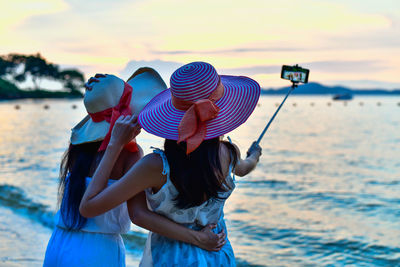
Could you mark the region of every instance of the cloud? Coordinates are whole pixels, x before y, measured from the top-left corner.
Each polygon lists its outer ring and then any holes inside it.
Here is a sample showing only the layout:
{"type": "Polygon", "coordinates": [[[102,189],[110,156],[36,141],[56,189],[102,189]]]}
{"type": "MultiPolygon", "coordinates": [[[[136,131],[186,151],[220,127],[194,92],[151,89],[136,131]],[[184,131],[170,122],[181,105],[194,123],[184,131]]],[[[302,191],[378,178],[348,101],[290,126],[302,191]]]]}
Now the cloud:
{"type": "Polygon", "coordinates": [[[0,31],[6,31],[10,28],[20,23],[30,17],[60,12],[69,9],[67,5],[64,1],[60,0],[39,0],[34,2],[29,0],[16,0],[14,1],[7,1],[7,4],[2,5],[2,12],[0,18],[0,31]]]}
{"type": "Polygon", "coordinates": [[[220,74],[231,75],[246,75],[251,76],[253,75],[264,74],[279,73],[282,66],[278,65],[266,65],[264,66],[254,66],[250,67],[230,68],[224,68],[220,70],[220,74]]]}
{"type": "MultiPolygon", "coordinates": [[[[360,74],[365,77],[376,72],[385,70],[387,68],[380,61],[364,60],[358,61],[318,61],[299,63],[300,66],[310,69],[311,74],[318,73],[317,80],[324,82],[324,74],[331,76],[337,76],[339,81],[345,81],[343,80],[339,80],[345,78],[343,74],[349,73],[360,74]]],[[[185,63],[170,61],[164,61],[159,59],[157,60],[148,61],[140,60],[133,60],[128,63],[124,69],[119,72],[121,78],[126,79],[138,68],[146,66],[151,67],[157,70],[166,82],[168,85],[170,77],[175,70],[185,63]]],[[[216,68],[220,75],[241,75],[255,78],[264,77],[275,80],[279,79],[282,65],[272,65],[260,65],[244,67],[226,68],[216,68]]],[[[358,85],[362,88],[372,88],[376,85],[389,86],[394,89],[398,83],[371,82],[369,87],[365,84],[369,83],[361,80],[355,80],[352,83],[350,79],[349,85],[353,86],[358,85]]],[[[329,84],[336,84],[332,79],[329,84]]],[[[289,66],[291,63],[287,63],[289,66]]]]}
{"type": "Polygon", "coordinates": [[[369,73],[373,73],[386,70],[388,67],[384,65],[384,63],[380,61],[372,60],[345,61],[337,60],[339,61],[318,61],[302,63],[301,66],[308,68],[312,70],[320,72],[343,73],[363,73],[367,74],[369,73]]]}
{"type": "Polygon", "coordinates": [[[219,55],[230,54],[253,53],[262,52],[291,52],[311,50],[313,48],[303,48],[295,46],[291,47],[268,47],[263,48],[255,48],[247,47],[249,48],[244,47],[240,48],[225,49],[213,50],[173,50],[167,51],[169,50],[150,50],[149,53],[157,55],[178,55],[191,54],[210,55],[215,54],[219,55]]]}
{"type": "Polygon", "coordinates": [[[163,79],[166,83],[168,86],[169,84],[170,77],[175,70],[183,65],[183,63],[176,62],[170,61],[155,60],[147,61],[143,60],[135,61],[137,60],[132,60],[130,61],[129,61],[124,69],[120,71],[120,77],[126,80],[127,79],[139,68],[142,67],[149,67],[153,68],[158,71],[163,79]]]}
{"type": "Polygon", "coordinates": [[[368,31],[364,31],[355,33],[351,32],[347,32],[339,33],[334,36],[326,36],[326,41],[329,45],[330,49],[338,51],[338,50],[347,49],[357,50],[366,49],[377,49],[398,48],[400,45],[400,39],[398,34],[394,34],[400,32],[400,17],[390,16],[385,16],[388,22],[388,27],[381,29],[371,29],[368,31]]]}
{"type": "MultiPolygon", "coordinates": [[[[360,73],[372,73],[378,71],[382,71],[386,69],[386,66],[379,61],[365,60],[361,60],[359,61],[319,61],[299,63],[300,66],[310,69],[311,72],[328,73],[341,73],[345,72],[360,73]]],[[[256,75],[263,74],[280,73],[282,65],[263,65],[259,66],[242,67],[234,68],[224,68],[220,71],[227,74],[240,75],[256,75]]],[[[285,65],[291,65],[289,62],[285,65]]]]}
{"type": "Polygon", "coordinates": [[[323,80],[340,79],[360,80],[364,79],[396,82],[400,69],[396,57],[399,53],[400,41],[398,33],[400,29],[399,1],[391,0],[374,1],[366,0],[368,4],[357,1],[303,0],[301,5],[283,4],[277,1],[267,0],[228,1],[141,0],[90,1],[70,0],[16,0],[7,2],[0,20],[1,45],[0,52],[5,54],[11,52],[27,53],[40,52],[51,61],[60,64],[83,66],[88,75],[97,72],[117,73],[132,59],[123,75],[127,77],[134,69],[143,65],[150,64],[161,72],[162,77],[168,82],[171,72],[184,63],[199,60],[210,62],[222,73],[262,78],[265,83],[275,79],[282,64],[298,63],[310,68],[312,73],[323,80]]]}
{"type": "Polygon", "coordinates": [[[331,81],[333,80],[329,80],[327,81],[323,81],[323,84],[335,86],[339,85],[344,86],[345,86],[356,89],[382,89],[393,90],[395,89],[400,90],[400,82],[389,82],[373,80],[337,80],[331,81]]]}

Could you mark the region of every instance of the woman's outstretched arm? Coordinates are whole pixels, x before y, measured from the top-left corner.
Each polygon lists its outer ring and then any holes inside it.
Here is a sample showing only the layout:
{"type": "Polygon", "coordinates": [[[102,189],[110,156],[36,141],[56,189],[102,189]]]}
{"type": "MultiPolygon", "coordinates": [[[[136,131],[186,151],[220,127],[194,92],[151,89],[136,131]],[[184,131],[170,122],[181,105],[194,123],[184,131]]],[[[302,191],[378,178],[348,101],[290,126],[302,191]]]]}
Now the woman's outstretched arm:
{"type": "Polygon", "coordinates": [[[212,230],[217,225],[208,225],[200,231],[196,231],[183,226],[176,223],[163,216],[151,211],[147,208],[145,193],[141,192],[127,202],[129,214],[132,222],[137,225],[148,230],[169,238],[183,242],[192,244],[206,250],[213,251],[219,251],[226,242],[226,234],[222,232],[218,234],[213,233],[212,230]]]}
{"type": "Polygon", "coordinates": [[[238,158],[238,160],[234,170],[235,175],[237,175],[241,177],[246,175],[250,173],[256,166],[262,153],[262,149],[259,145],[255,146],[251,146],[248,152],[248,156],[244,159],[241,159],[241,154],[239,148],[234,144],[233,144],[236,150],[238,158]]]}

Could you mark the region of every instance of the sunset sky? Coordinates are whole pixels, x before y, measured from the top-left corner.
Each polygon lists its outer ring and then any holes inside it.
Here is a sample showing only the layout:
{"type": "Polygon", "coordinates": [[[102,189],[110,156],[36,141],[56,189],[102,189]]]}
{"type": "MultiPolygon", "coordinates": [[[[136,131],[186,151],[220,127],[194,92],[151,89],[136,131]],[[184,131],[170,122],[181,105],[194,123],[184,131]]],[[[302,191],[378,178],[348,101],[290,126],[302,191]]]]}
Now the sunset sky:
{"type": "Polygon", "coordinates": [[[358,88],[377,88],[396,89],[400,87],[400,0],[305,0],[297,1],[248,0],[244,1],[208,0],[195,1],[187,0],[138,0],[134,1],[116,0],[112,1],[44,0],[33,1],[23,0],[1,1],[0,32],[1,39],[0,54],[17,53],[41,53],[46,59],[63,67],[76,67],[84,71],[87,78],[97,72],[114,73],[126,79],[137,67],[146,66],[156,67],[168,83],[170,74],[180,65],[194,61],[205,61],[214,65],[219,73],[250,76],[258,81],[265,88],[285,86],[287,82],[281,80],[278,75],[282,64],[297,64],[310,69],[310,80],[329,85],[342,85],[358,88]]]}

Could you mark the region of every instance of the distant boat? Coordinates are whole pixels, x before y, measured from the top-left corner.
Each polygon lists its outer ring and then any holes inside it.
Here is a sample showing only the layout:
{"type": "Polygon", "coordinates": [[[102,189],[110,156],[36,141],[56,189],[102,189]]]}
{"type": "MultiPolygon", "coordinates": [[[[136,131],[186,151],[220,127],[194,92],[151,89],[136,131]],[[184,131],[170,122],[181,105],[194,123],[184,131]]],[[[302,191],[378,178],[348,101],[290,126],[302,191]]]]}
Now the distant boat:
{"type": "Polygon", "coordinates": [[[343,93],[345,94],[338,94],[334,95],[332,99],[335,100],[352,100],[353,97],[352,94],[348,93],[343,93]]]}

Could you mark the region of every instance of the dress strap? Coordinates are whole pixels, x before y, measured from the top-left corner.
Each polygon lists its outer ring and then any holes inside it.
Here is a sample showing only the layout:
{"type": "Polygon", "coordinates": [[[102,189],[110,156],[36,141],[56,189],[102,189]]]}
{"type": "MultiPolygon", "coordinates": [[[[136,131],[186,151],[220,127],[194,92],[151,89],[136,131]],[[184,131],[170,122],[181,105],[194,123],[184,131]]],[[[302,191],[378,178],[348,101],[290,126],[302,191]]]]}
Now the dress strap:
{"type": "Polygon", "coordinates": [[[159,154],[163,162],[163,170],[162,174],[167,176],[167,180],[171,179],[170,178],[170,169],[168,161],[164,151],[158,148],[152,147],[150,148],[153,148],[153,153],[159,154]]]}
{"type": "MultiPolygon", "coordinates": [[[[234,171],[233,160],[232,159],[230,163],[229,166],[229,174],[232,175],[232,180],[235,181],[235,176],[233,172],[234,171]]],[[[232,145],[233,143],[230,137],[228,135],[227,138],[228,140],[232,145]]],[[[231,152],[233,151],[230,151],[230,155],[231,159],[235,158],[234,157],[233,153],[231,152]]]]}

